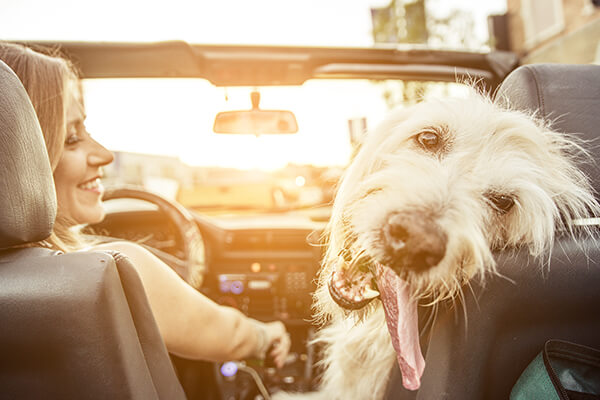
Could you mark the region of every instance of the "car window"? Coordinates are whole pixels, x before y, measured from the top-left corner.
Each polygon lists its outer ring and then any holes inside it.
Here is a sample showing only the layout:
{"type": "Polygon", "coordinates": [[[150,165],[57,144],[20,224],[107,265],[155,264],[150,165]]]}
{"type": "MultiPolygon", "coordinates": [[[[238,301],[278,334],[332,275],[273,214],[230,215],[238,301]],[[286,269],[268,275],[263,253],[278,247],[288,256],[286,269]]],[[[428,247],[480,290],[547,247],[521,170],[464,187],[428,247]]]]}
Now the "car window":
{"type": "Polygon", "coordinates": [[[309,80],[300,86],[262,87],[216,87],[204,79],[89,79],[84,81],[84,88],[88,129],[97,140],[115,152],[115,161],[106,168],[107,185],[138,185],[178,200],[184,205],[198,209],[245,209],[284,210],[329,203],[335,184],[365,131],[374,128],[390,108],[404,106],[423,97],[462,96],[466,89],[461,84],[388,81],[377,81],[362,79],[309,80]],[[261,93],[260,108],[291,110],[295,115],[300,129],[292,135],[217,134],[212,131],[216,114],[222,111],[251,108],[250,94],[253,90],[261,93]]]}
{"type": "MultiPolygon", "coordinates": [[[[140,185],[200,210],[289,210],[329,203],[335,188],[335,183],[355,150],[355,142],[366,129],[372,129],[390,108],[409,104],[422,96],[460,96],[459,85],[400,82],[378,82],[362,79],[310,80],[297,87],[215,87],[205,79],[89,79],[84,82],[88,128],[95,138],[115,153],[115,161],[106,168],[106,183],[140,185]],[[217,112],[250,108],[250,92],[256,89],[261,92],[261,108],[291,110],[297,118],[300,130],[294,135],[217,135],[211,130],[217,112]]],[[[277,0],[191,2],[184,0],[173,0],[167,5],[139,0],[74,3],[70,0],[19,0],[0,5],[3,14],[2,39],[57,42],[145,42],[182,41],[192,44],[245,44],[275,46],[399,47],[416,45],[424,48],[490,51],[488,16],[506,12],[506,0],[475,2],[467,0],[392,1],[388,0],[347,0],[282,2],[277,0]],[[390,21],[410,21],[404,25],[390,21]]]]}

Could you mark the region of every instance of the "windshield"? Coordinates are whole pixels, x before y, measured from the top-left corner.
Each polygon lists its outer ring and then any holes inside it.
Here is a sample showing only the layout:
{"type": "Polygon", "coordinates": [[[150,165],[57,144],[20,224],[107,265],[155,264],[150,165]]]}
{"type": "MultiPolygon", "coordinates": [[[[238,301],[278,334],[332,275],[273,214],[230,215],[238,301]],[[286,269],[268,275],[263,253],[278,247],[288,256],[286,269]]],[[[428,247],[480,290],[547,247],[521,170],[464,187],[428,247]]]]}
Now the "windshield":
{"type": "MultiPolygon", "coordinates": [[[[462,96],[459,84],[367,80],[363,79],[310,79],[300,86],[218,87],[203,79],[164,78],[108,79],[84,79],[84,87],[88,129],[97,140],[115,153],[115,160],[105,171],[107,186],[127,184],[142,186],[198,210],[286,210],[307,208],[330,203],[338,180],[366,130],[374,128],[391,108],[405,106],[425,96],[462,96]],[[213,133],[214,118],[218,112],[251,109],[251,91],[260,91],[260,107],[264,109],[287,110],[295,114],[299,129],[297,133],[286,135],[221,134],[213,133]]],[[[313,46],[369,47],[377,45],[417,45],[423,47],[489,51],[488,15],[506,13],[506,0],[475,2],[468,0],[312,0],[283,2],[279,0],[190,2],[186,0],[163,2],[133,1],[75,2],[68,0],[18,0],[0,5],[3,14],[2,39],[44,41],[150,42],[180,40],[190,43],[313,46]]]]}
{"type": "Polygon", "coordinates": [[[177,200],[186,206],[198,209],[240,209],[285,210],[330,203],[338,179],[366,131],[376,126],[390,108],[417,101],[417,97],[462,96],[465,90],[459,84],[439,83],[382,82],[362,79],[310,80],[300,86],[219,88],[202,79],[89,79],[84,81],[84,88],[88,129],[96,139],[115,153],[115,161],[106,168],[106,183],[114,186],[125,184],[142,186],[177,200]],[[273,135],[235,134],[217,134],[212,131],[217,112],[251,108],[250,94],[253,90],[261,92],[261,108],[290,110],[295,114],[299,129],[296,134],[273,135]]]}

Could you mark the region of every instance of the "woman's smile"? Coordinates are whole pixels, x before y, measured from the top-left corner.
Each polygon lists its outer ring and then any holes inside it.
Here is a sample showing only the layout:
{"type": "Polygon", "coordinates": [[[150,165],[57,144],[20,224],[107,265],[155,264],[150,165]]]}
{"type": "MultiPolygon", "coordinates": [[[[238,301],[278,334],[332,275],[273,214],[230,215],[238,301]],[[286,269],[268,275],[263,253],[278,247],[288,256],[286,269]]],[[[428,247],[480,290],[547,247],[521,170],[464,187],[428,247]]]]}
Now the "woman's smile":
{"type": "Polygon", "coordinates": [[[104,191],[104,188],[101,182],[101,181],[100,177],[95,177],[91,179],[82,183],[77,186],[80,189],[102,195],[104,191]]]}

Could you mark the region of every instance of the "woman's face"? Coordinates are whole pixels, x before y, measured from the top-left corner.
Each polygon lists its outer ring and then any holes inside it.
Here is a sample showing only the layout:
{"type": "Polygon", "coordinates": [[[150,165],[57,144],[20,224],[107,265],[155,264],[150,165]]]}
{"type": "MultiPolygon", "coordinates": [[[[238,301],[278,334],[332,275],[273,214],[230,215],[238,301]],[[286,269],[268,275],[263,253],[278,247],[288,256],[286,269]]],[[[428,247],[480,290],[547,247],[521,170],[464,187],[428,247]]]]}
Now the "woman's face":
{"type": "Polygon", "coordinates": [[[61,215],[76,224],[87,224],[100,222],[104,217],[104,210],[101,200],[104,189],[101,183],[102,172],[101,167],[110,163],[113,159],[112,153],[91,138],[84,125],[85,115],[81,94],[77,82],[72,82],[67,91],[65,97],[67,127],[64,147],[62,155],[54,172],[54,177],[59,211],[61,215]]]}

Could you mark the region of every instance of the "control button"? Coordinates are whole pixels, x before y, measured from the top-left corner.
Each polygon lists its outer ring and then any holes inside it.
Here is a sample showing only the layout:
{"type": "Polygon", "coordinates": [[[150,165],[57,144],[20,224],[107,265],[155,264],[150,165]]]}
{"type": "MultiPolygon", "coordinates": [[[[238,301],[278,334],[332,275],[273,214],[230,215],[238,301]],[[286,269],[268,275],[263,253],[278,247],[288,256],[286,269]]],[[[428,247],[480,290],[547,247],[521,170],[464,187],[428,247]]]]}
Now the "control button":
{"type": "Polygon", "coordinates": [[[222,293],[227,293],[230,291],[231,287],[231,282],[227,281],[220,281],[219,284],[219,288],[222,293]]]}
{"type": "Polygon", "coordinates": [[[237,280],[232,282],[231,281],[230,289],[233,294],[241,294],[244,290],[244,286],[242,282],[237,280]]]}
{"type": "Polygon", "coordinates": [[[223,376],[228,377],[234,376],[237,372],[238,368],[236,363],[234,362],[225,362],[221,367],[220,371],[223,376]]]}
{"type": "Polygon", "coordinates": [[[257,273],[261,271],[261,264],[257,262],[253,262],[250,267],[251,271],[255,273],[257,273]]]}
{"type": "Polygon", "coordinates": [[[265,290],[270,289],[272,285],[270,281],[266,280],[250,280],[252,281],[248,281],[248,288],[254,290],[265,290]]]}

